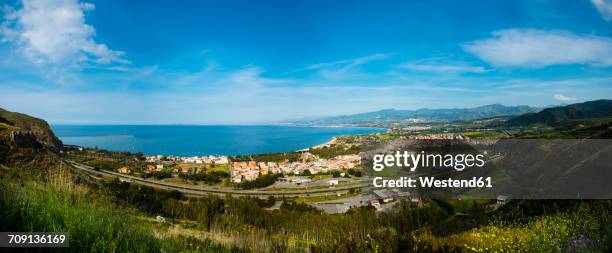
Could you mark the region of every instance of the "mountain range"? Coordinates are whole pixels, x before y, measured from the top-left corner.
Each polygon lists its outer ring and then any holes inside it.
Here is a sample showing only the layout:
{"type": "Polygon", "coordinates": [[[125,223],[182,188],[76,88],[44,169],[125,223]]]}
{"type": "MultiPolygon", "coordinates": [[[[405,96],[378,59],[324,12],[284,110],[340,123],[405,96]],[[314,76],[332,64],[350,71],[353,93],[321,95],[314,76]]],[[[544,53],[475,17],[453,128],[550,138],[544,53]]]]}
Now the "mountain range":
{"type": "Polygon", "coordinates": [[[513,116],[528,113],[535,113],[542,109],[523,105],[519,106],[506,106],[499,104],[492,104],[471,108],[430,109],[407,110],[387,109],[371,112],[348,115],[314,118],[304,119],[292,121],[287,123],[302,125],[339,125],[370,126],[409,123],[451,122],[454,121],[467,121],[476,119],[506,116],[513,116]]]}

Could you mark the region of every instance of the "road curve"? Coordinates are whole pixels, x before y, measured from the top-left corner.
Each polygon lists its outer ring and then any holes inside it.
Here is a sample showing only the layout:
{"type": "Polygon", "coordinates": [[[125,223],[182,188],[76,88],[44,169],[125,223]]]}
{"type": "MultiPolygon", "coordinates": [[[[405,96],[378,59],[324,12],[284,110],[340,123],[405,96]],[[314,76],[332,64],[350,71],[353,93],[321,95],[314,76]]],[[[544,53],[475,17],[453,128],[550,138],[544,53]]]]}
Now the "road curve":
{"type": "Polygon", "coordinates": [[[338,187],[306,190],[286,191],[271,191],[249,190],[223,189],[201,186],[184,185],[157,181],[122,174],[115,172],[104,170],[95,170],[93,167],[67,160],[65,161],[74,168],[89,174],[93,174],[105,177],[112,177],[129,180],[132,183],[143,185],[166,190],[176,190],[190,196],[206,196],[210,194],[221,195],[232,194],[230,195],[241,196],[266,197],[270,196],[279,197],[303,197],[321,195],[337,192],[343,192],[352,189],[363,188],[363,185],[357,185],[338,187]]]}

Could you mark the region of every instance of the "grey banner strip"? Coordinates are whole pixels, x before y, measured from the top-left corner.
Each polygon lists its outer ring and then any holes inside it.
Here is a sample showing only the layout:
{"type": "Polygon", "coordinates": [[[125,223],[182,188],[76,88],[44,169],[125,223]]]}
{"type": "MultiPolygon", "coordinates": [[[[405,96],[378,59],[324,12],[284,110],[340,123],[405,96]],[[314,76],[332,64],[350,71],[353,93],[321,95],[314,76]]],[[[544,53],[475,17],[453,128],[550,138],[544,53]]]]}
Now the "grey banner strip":
{"type": "MultiPolygon", "coordinates": [[[[486,141],[446,140],[400,140],[378,143],[362,148],[362,162],[365,178],[369,179],[374,190],[398,190],[409,196],[416,196],[432,198],[472,198],[495,199],[501,197],[516,199],[612,199],[612,139],[551,140],[536,140],[503,139],[486,141]],[[408,154],[413,158],[424,158],[419,161],[429,161],[430,154],[433,162],[445,160],[433,166],[407,159],[409,165],[404,164],[388,166],[380,166],[386,162],[380,159],[384,156],[392,156],[389,162],[399,163],[405,160],[398,154],[408,154]],[[481,166],[473,166],[478,155],[484,160],[481,166]],[[384,167],[376,172],[376,166],[384,167]],[[468,164],[468,155],[471,159],[468,164]],[[448,161],[450,165],[444,164],[448,161]]],[[[365,190],[363,194],[371,194],[365,190]]]]}

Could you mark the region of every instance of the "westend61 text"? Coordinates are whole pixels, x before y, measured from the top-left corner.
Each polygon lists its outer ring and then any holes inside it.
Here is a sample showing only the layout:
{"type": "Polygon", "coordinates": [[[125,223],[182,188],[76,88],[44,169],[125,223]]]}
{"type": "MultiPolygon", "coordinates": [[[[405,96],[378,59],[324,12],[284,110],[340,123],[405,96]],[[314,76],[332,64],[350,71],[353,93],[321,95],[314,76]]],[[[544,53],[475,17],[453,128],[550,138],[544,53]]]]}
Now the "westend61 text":
{"type": "Polygon", "coordinates": [[[410,177],[401,177],[397,179],[383,179],[383,177],[375,177],[373,180],[374,187],[381,188],[385,187],[390,188],[412,188],[414,187],[429,188],[491,188],[492,187],[491,177],[474,177],[471,179],[454,179],[450,178],[444,179],[437,179],[434,177],[418,177],[418,180],[410,177]]]}

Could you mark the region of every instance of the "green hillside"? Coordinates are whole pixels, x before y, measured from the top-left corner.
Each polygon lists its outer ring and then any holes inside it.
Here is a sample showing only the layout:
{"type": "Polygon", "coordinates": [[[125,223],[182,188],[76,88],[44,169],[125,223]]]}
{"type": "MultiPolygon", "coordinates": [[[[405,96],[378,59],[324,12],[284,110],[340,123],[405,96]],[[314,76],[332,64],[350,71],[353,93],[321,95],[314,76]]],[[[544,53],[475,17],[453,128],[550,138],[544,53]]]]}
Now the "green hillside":
{"type": "Polygon", "coordinates": [[[61,163],[57,153],[62,147],[62,143],[54,134],[46,121],[20,113],[11,112],[0,108],[0,164],[11,167],[24,168],[31,168],[47,170],[61,163]]]}
{"type": "Polygon", "coordinates": [[[579,103],[561,107],[548,108],[536,113],[530,113],[519,116],[509,120],[506,124],[509,126],[524,126],[534,124],[544,124],[548,125],[558,123],[569,120],[574,120],[592,118],[612,117],[612,100],[597,100],[581,103],[579,103]]]}
{"type": "Polygon", "coordinates": [[[54,150],[58,150],[62,147],[62,143],[54,134],[46,121],[24,114],[13,112],[8,111],[0,108],[0,123],[5,124],[0,130],[9,128],[13,131],[17,130],[28,131],[32,132],[35,136],[38,141],[45,146],[54,150]]]}

